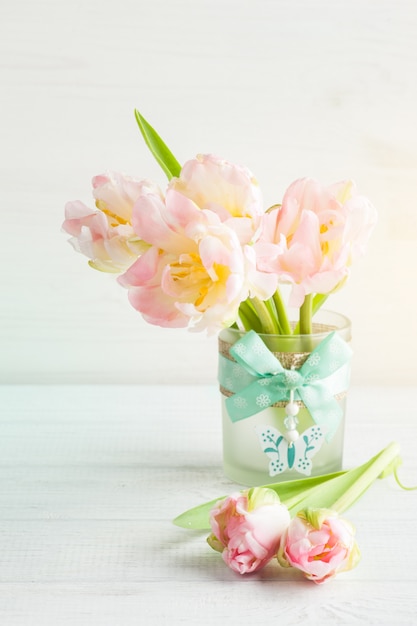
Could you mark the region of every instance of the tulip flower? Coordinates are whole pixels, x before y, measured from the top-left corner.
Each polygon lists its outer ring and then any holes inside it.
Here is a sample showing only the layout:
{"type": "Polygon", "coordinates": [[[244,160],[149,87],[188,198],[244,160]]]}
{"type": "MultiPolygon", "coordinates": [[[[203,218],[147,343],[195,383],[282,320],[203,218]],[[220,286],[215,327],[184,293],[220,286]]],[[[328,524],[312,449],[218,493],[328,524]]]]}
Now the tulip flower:
{"type": "Polygon", "coordinates": [[[376,222],[376,212],[373,206],[365,197],[358,195],[353,181],[343,181],[326,188],[314,179],[298,179],[286,190],[281,207],[274,208],[264,216],[262,232],[256,246],[259,269],[276,274],[281,282],[289,283],[293,286],[289,305],[300,308],[308,294],[328,294],[344,282],[349,273],[349,267],[355,259],[364,254],[367,242],[376,222]]]}
{"type": "Polygon", "coordinates": [[[118,279],[121,284],[129,289],[129,299],[133,307],[137,309],[149,323],[167,327],[180,327],[191,326],[213,332],[234,323],[240,304],[250,296],[269,297],[274,290],[274,278],[257,271],[254,250],[249,246],[242,246],[235,231],[213,211],[198,208],[195,203],[175,189],[169,189],[164,202],[158,194],[141,195],[135,203],[132,220],[134,229],[139,239],[146,241],[151,247],[118,279]]]}
{"type": "Polygon", "coordinates": [[[65,208],[65,220],[63,224],[63,229],[72,236],[69,241],[74,248],[89,258],[89,265],[95,269],[106,272],[120,273],[126,270],[148,246],[136,236],[132,226],[132,211],[134,203],[139,196],[149,193],[160,194],[159,190],[154,184],[147,181],[140,181],[115,172],[93,177],[93,195],[96,201],[97,210],[91,209],[80,201],[68,202],[65,208]]]}
{"type": "Polygon", "coordinates": [[[253,573],[266,565],[277,553],[281,537],[290,522],[290,516],[288,510],[281,502],[277,494],[270,489],[254,488],[246,492],[234,494],[219,502],[213,509],[210,516],[212,532],[208,539],[208,543],[213,549],[222,553],[223,560],[232,569],[241,574],[253,573]]]}
{"type": "Polygon", "coordinates": [[[249,243],[255,236],[265,210],[263,204],[261,192],[256,180],[248,168],[231,163],[217,156],[209,154],[207,155],[200,155],[184,164],[178,178],[174,178],[170,181],[169,188],[174,189],[191,200],[198,208],[212,211],[218,215],[220,220],[232,228],[237,234],[242,244],[249,243]]]}
{"type": "Polygon", "coordinates": [[[359,562],[360,554],[354,536],[355,532],[353,526],[346,520],[340,517],[337,512],[326,509],[307,509],[300,511],[291,521],[281,540],[278,555],[278,560],[283,567],[294,567],[302,571],[306,578],[320,584],[332,578],[338,573],[352,569],[359,562]]]}

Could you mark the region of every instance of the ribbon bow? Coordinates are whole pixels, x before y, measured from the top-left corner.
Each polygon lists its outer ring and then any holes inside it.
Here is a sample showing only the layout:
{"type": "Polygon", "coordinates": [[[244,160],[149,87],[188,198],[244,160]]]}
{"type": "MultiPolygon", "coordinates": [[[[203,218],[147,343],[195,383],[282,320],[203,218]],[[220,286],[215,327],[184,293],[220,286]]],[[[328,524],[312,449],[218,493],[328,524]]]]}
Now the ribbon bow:
{"type": "MultiPolygon", "coordinates": [[[[278,402],[289,400],[291,390],[294,394],[294,398],[303,401],[316,424],[321,426],[326,433],[326,439],[330,441],[337,429],[343,412],[333,394],[346,390],[348,383],[348,368],[344,368],[351,356],[351,348],[333,331],[310,354],[300,369],[285,369],[277,358],[270,352],[256,332],[250,331],[230,348],[230,353],[236,361],[245,371],[240,373],[240,377],[250,375],[251,382],[226,399],[226,404],[229,415],[233,422],[249,417],[278,402]],[[334,374],[338,371],[343,374],[341,380],[337,380],[338,391],[334,389],[334,374]]],[[[225,376],[226,387],[230,377],[225,376]]],[[[229,360],[230,366],[238,367],[229,360]]]]}

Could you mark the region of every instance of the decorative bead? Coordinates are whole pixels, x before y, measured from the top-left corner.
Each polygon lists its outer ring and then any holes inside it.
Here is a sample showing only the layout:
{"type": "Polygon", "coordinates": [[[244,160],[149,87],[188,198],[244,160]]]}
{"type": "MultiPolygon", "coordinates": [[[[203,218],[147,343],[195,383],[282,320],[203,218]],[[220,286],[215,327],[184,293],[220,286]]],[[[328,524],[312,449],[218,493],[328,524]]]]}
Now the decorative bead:
{"type": "Polygon", "coordinates": [[[285,411],[287,415],[292,416],[296,416],[299,412],[299,406],[296,404],[292,402],[289,402],[285,407],[285,411]]]}
{"type": "Polygon", "coordinates": [[[297,417],[293,416],[287,416],[284,420],[284,424],[287,430],[296,430],[298,422],[298,421],[297,417]]]}
{"type": "Polygon", "coordinates": [[[295,442],[299,437],[299,432],[296,430],[290,430],[285,433],[285,437],[288,442],[291,443],[295,442]]]}

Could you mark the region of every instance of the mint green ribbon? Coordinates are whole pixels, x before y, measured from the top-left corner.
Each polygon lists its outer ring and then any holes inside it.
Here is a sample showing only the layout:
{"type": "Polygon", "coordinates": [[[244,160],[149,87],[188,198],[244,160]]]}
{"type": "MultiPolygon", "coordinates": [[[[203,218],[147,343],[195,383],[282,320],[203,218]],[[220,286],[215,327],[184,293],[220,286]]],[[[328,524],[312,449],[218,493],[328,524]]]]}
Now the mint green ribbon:
{"type": "Polygon", "coordinates": [[[230,348],[230,353],[237,363],[221,357],[219,372],[220,385],[234,394],[226,399],[226,405],[230,418],[234,422],[247,418],[278,402],[290,400],[292,390],[295,399],[301,400],[307,408],[316,424],[323,427],[328,442],[336,432],[343,413],[342,409],[334,397],[335,389],[334,381],[337,379],[338,392],[346,391],[349,381],[349,370],[348,365],[352,352],[348,345],[333,331],[310,354],[300,369],[285,369],[277,358],[268,349],[256,332],[250,331],[230,348]]]}

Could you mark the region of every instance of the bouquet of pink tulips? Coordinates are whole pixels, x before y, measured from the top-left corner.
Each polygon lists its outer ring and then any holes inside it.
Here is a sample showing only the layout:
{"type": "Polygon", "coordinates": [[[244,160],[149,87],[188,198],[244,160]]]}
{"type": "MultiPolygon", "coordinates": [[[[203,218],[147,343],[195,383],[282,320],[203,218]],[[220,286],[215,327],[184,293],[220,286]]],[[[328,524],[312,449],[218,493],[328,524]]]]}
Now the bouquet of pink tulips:
{"type": "Polygon", "coordinates": [[[130,303],[150,323],[165,327],[187,327],[212,333],[229,326],[258,332],[284,334],[310,334],[312,316],[331,293],[344,284],[353,261],[364,253],[368,239],[376,222],[376,210],[366,198],[357,194],[353,181],[343,181],[327,187],[312,179],[297,179],[285,192],[282,202],[266,210],[258,184],[249,170],[212,155],[200,155],[181,166],[159,136],[136,110],[136,118],[145,141],[169,179],[165,194],[154,182],[129,177],[119,173],[104,174],[93,178],[93,192],[96,208],[92,210],[80,201],[67,203],[63,229],[70,234],[73,247],[88,257],[90,266],[98,270],[119,274],[118,282],[128,289],[130,303]],[[299,322],[294,329],[290,324],[279,286],[284,284],[292,286],[288,306],[299,309],[299,322]]]}

